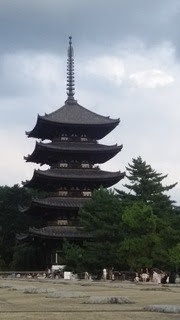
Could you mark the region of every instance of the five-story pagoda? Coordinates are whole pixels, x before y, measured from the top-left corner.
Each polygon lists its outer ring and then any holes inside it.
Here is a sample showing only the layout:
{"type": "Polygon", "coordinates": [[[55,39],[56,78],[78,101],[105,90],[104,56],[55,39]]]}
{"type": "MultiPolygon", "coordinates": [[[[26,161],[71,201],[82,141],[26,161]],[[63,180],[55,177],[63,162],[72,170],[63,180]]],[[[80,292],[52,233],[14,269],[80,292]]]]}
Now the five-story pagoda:
{"type": "Polygon", "coordinates": [[[92,191],[101,187],[109,187],[117,183],[124,177],[124,173],[103,171],[96,165],[104,163],[116,155],[123,147],[115,145],[109,146],[97,143],[118,125],[120,120],[102,116],[90,111],[78,104],[74,97],[74,63],[72,42],[69,36],[69,41],[67,67],[67,99],[62,107],[52,113],[41,116],[38,115],[37,122],[33,130],[27,133],[28,137],[41,139],[41,142],[37,142],[33,153],[25,158],[27,162],[33,162],[42,165],[49,165],[49,170],[35,170],[32,179],[22,184],[26,187],[48,192],[48,197],[41,199],[33,199],[30,207],[26,211],[33,215],[40,216],[44,222],[43,228],[29,228],[29,234],[35,239],[43,240],[46,247],[46,264],[55,263],[61,263],[61,252],[64,239],[71,239],[71,241],[76,241],[88,236],[84,234],[77,229],[77,216],[79,208],[92,196],[92,191]],[[51,142],[43,142],[43,140],[48,140],[51,142]]]}

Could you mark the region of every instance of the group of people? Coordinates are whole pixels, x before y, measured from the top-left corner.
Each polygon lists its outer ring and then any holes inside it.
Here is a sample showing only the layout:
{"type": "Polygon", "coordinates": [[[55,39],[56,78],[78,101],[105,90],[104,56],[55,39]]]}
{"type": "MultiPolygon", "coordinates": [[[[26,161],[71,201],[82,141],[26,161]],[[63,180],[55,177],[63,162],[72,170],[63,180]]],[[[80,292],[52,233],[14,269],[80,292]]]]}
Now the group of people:
{"type": "Polygon", "coordinates": [[[146,270],[141,270],[141,272],[136,274],[134,281],[137,282],[141,281],[144,282],[150,282],[148,281],[158,284],[175,283],[177,278],[179,276],[174,273],[165,272],[160,270],[154,269],[148,271],[148,269],[144,269],[146,270]]]}
{"type": "MultiPolygon", "coordinates": [[[[109,280],[113,281],[114,280],[125,280],[134,281],[135,283],[142,282],[151,282],[155,284],[177,283],[180,283],[180,276],[174,273],[166,272],[160,270],[156,268],[150,270],[146,269],[143,269],[139,272],[123,272],[115,271],[113,267],[109,268],[110,269],[105,268],[99,273],[98,277],[94,278],[92,275],[87,272],[85,272],[80,279],[91,280],[95,279],[100,280],[105,280],[103,281],[109,280]]],[[[50,278],[54,279],[55,278],[63,278],[64,276],[62,268],[60,271],[59,269],[55,270],[52,268],[48,268],[47,271],[41,274],[37,273],[31,273],[27,274],[27,278],[38,278],[36,279],[50,278]]],[[[15,276],[20,278],[20,275],[15,276]]],[[[77,279],[79,275],[77,273],[77,279]]]]}
{"type": "Polygon", "coordinates": [[[113,270],[113,268],[108,269],[104,268],[102,271],[102,275],[101,279],[104,280],[128,280],[138,282],[151,282],[157,284],[176,283],[180,283],[180,278],[177,274],[170,272],[162,271],[156,268],[150,270],[146,269],[142,269],[140,273],[130,272],[127,275],[127,272],[118,272],[113,270]],[[134,273],[134,278],[133,276],[134,273]]]}
{"type": "Polygon", "coordinates": [[[114,271],[113,273],[113,268],[108,269],[104,268],[103,271],[102,278],[105,280],[109,279],[110,280],[115,280],[114,271]]]}

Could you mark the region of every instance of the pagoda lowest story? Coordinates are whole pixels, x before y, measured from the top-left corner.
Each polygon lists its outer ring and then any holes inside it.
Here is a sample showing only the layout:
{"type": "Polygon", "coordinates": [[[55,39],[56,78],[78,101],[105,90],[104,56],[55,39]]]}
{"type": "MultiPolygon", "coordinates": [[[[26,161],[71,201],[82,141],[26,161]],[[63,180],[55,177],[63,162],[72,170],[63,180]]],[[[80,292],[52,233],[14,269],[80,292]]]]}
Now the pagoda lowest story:
{"type": "Polygon", "coordinates": [[[63,256],[63,244],[65,240],[73,242],[81,242],[89,237],[77,228],[78,224],[77,219],[79,209],[91,198],[93,190],[102,187],[108,188],[119,182],[124,177],[124,173],[103,171],[96,165],[104,163],[116,155],[122,149],[122,145],[118,146],[117,144],[109,146],[98,143],[97,141],[103,138],[108,134],[119,124],[120,120],[102,116],[91,111],[81,106],[74,98],[74,57],[71,37],[69,37],[69,42],[67,62],[67,99],[62,107],[52,113],[41,116],[38,115],[37,122],[33,130],[26,133],[28,137],[40,139],[40,142],[36,142],[35,148],[31,155],[26,156],[25,161],[49,166],[48,170],[35,170],[32,179],[23,183],[24,187],[36,189],[39,191],[45,191],[48,196],[40,199],[34,198],[29,208],[24,209],[25,212],[33,217],[39,217],[41,221],[41,227],[30,226],[28,233],[28,238],[34,241],[34,245],[42,244],[43,260],[40,267],[46,267],[52,264],[60,264],[65,263],[63,256]]]}

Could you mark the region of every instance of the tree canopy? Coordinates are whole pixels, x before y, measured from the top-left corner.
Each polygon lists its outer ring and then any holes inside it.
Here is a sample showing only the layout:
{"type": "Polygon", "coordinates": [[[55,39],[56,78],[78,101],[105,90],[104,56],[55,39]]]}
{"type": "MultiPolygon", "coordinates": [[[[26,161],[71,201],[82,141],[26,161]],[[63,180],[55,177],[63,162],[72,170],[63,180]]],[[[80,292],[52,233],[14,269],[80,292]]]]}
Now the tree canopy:
{"type": "MultiPolygon", "coordinates": [[[[1,252],[0,261],[0,268],[3,269],[14,268],[15,264],[13,260],[14,258],[19,261],[21,260],[21,263],[17,264],[19,267],[24,268],[23,259],[26,260],[26,264],[27,268],[31,266],[30,261],[28,250],[32,252],[33,249],[25,244],[17,246],[17,240],[16,235],[22,233],[27,232],[30,226],[36,225],[36,218],[32,217],[22,210],[21,209],[29,206],[31,202],[32,196],[37,194],[24,188],[23,188],[18,185],[11,186],[13,187],[3,186],[0,187],[0,248],[1,252]]],[[[33,258],[30,259],[33,261],[33,258]]]]}
{"type": "MultiPolygon", "coordinates": [[[[127,168],[127,177],[128,181],[125,185],[126,191],[116,190],[116,193],[102,188],[94,192],[91,200],[80,210],[79,217],[79,223],[88,232],[92,232],[93,236],[92,241],[87,241],[81,249],[80,259],[82,267],[88,270],[92,270],[113,267],[123,270],[135,270],[146,267],[173,268],[178,261],[177,257],[179,250],[179,232],[180,226],[179,221],[179,210],[175,207],[173,202],[167,192],[173,188],[177,184],[167,185],[162,184],[167,176],[157,172],[150,167],[141,157],[132,160],[132,164],[129,164],[127,168]]],[[[69,245],[66,254],[67,261],[73,260],[73,266],[76,266],[76,256],[72,255],[78,247],[69,245]]]]}
{"type": "Polygon", "coordinates": [[[157,172],[139,156],[137,159],[132,158],[132,164],[128,164],[126,168],[127,171],[126,176],[129,182],[124,185],[125,188],[129,190],[124,192],[117,189],[117,193],[122,196],[127,196],[133,199],[142,201],[149,204],[156,204],[156,206],[158,202],[165,206],[170,206],[174,202],[170,198],[165,192],[167,192],[176,186],[177,182],[173,184],[169,185],[163,185],[164,180],[168,176],[157,172]]]}

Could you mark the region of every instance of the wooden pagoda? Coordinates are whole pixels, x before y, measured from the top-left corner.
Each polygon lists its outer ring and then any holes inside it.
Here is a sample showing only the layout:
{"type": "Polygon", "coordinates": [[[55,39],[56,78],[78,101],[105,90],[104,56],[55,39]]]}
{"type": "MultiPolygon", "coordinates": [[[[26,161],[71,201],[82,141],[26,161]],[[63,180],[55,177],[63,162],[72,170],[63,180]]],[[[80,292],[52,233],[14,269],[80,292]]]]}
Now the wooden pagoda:
{"type": "Polygon", "coordinates": [[[24,187],[37,189],[48,193],[48,197],[41,199],[33,199],[30,207],[26,210],[29,214],[39,216],[43,219],[44,223],[42,228],[30,227],[29,233],[32,237],[42,239],[46,245],[46,264],[55,263],[61,263],[62,244],[65,238],[75,242],[89,236],[84,234],[77,229],[77,217],[79,208],[87,201],[91,198],[93,190],[102,187],[110,187],[118,182],[124,177],[124,173],[103,171],[96,165],[104,163],[113,157],[122,149],[122,145],[115,145],[109,146],[101,144],[97,142],[108,134],[119,124],[120,120],[102,116],[87,109],[78,104],[74,97],[74,63],[72,42],[69,36],[68,58],[67,65],[67,99],[62,107],[52,113],[41,116],[38,115],[37,122],[33,130],[26,133],[28,137],[38,138],[42,142],[37,142],[33,153],[24,158],[28,162],[33,162],[42,165],[49,165],[49,169],[45,170],[35,170],[32,179],[23,183],[24,187]],[[48,140],[51,142],[43,142],[43,140],[48,140]]]}

